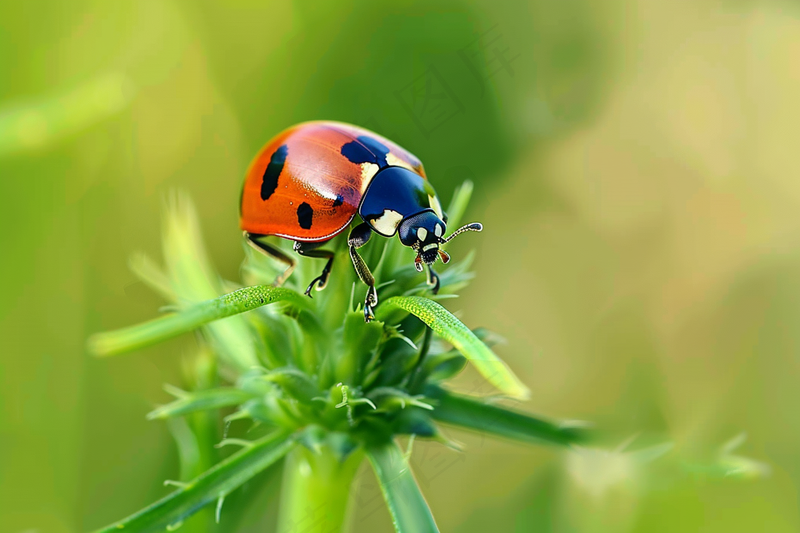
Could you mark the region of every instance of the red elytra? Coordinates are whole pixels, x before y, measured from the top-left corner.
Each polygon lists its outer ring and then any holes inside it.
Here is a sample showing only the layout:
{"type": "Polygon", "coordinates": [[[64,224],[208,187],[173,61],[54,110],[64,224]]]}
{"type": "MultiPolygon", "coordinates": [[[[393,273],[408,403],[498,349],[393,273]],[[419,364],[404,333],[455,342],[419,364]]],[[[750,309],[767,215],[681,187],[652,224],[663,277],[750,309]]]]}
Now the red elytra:
{"type": "Polygon", "coordinates": [[[241,228],[250,234],[273,235],[305,242],[318,242],[327,240],[346,229],[357,213],[363,194],[378,169],[376,164],[351,162],[342,152],[342,147],[365,138],[371,139],[390,149],[385,156],[391,165],[405,167],[426,179],[425,171],[419,159],[406,150],[378,134],[356,126],[332,121],[317,121],[298,124],[282,132],[269,141],[258,153],[248,169],[242,194],[240,224],[241,228]]]}

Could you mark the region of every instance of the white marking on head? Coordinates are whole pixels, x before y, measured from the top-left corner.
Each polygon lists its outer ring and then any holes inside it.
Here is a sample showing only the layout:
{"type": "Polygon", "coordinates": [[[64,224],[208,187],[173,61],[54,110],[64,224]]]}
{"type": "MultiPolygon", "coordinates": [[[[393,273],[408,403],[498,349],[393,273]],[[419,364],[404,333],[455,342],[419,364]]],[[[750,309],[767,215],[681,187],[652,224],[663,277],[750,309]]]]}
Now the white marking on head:
{"type": "Polygon", "coordinates": [[[434,230],[434,233],[437,238],[441,237],[443,233],[443,229],[441,224],[437,223],[436,222],[434,230]]]}
{"type": "Polygon", "coordinates": [[[370,220],[373,227],[380,234],[388,237],[392,236],[396,233],[398,225],[403,221],[403,216],[399,213],[393,210],[385,209],[382,214],[378,217],[370,220]]]}
{"type": "Polygon", "coordinates": [[[432,243],[422,248],[422,249],[423,252],[427,251],[431,249],[439,247],[437,243],[432,243]]]}
{"type": "Polygon", "coordinates": [[[425,241],[428,233],[426,229],[422,227],[418,227],[420,228],[417,228],[417,236],[420,241],[425,241]]]}

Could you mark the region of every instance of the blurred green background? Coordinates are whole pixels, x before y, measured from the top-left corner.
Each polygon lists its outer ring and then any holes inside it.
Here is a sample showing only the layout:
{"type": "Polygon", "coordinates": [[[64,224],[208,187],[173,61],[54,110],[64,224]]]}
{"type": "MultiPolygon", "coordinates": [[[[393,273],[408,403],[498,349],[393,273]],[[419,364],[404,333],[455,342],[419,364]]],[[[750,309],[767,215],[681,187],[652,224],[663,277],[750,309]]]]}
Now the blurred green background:
{"type": "MultiPolygon", "coordinates": [[[[682,457],[708,458],[729,438],[747,431],[743,453],[769,465],[769,475],[749,480],[658,473],[611,453],[588,458],[458,433],[466,455],[420,444],[411,462],[443,532],[797,532],[800,473],[800,157],[800,6],[795,2],[744,0],[666,2],[650,0],[492,2],[487,0],[276,2],[32,0],[0,3],[0,279],[0,530],[14,533],[79,532],[116,520],[167,493],[160,480],[177,477],[177,454],[166,425],[143,418],[153,405],[167,401],[162,382],[180,383],[189,338],[111,360],[92,360],[84,349],[88,334],[151,318],[162,303],[129,273],[126,259],[137,249],[159,257],[163,200],[174,188],[188,192],[198,205],[210,254],[223,276],[235,280],[243,254],[237,218],[241,181],[250,159],[267,139],[292,123],[313,119],[339,119],[374,129],[419,155],[445,203],[462,179],[475,180],[476,191],[469,218],[482,221],[487,229],[454,245],[455,255],[477,248],[477,279],[461,298],[446,304],[472,326],[486,326],[508,339],[498,351],[533,390],[532,400],[519,407],[547,415],[588,420],[629,437],[640,432],[673,440],[682,457]]],[[[281,473],[276,468],[242,490],[254,492],[256,505],[238,510],[237,531],[271,531],[281,473]]],[[[355,531],[391,531],[391,525],[370,473],[363,475],[355,531]]],[[[475,392],[478,380],[470,373],[460,379],[464,391],[475,392]]]]}

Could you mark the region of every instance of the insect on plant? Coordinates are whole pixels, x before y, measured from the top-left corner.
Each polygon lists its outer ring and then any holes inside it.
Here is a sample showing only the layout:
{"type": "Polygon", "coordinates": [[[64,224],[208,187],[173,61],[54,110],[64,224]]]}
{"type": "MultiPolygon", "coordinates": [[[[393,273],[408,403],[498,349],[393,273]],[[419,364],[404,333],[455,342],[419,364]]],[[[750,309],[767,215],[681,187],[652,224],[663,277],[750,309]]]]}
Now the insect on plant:
{"type": "Polygon", "coordinates": [[[482,398],[456,393],[443,385],[469,363],[506,398],[525,399],[529,391],[491,348],[495,336],[481,329],[470,329],[438,302],[454,297],[470,280],[471,254],[452,262],[442,247],[463,231],[480,231],[480,224],[467,224],[445,238],[446,226],[459,227],[473,189],[471,183],[463,183],[444,212],[418,158],[386,139],[362,129],[340,123],[312,122],[290,128],[268,143],[249,167],[242,196],[241,223],[245,239],[241,284],[221,279],[204,253],[197,214],[186,196],[173,196],[166,211],[162,269],[142,254],[130,261],[134,273],[171,303],[171,313],[138,325],[93,336],[88,343],[93,354],[107,356],[130,351],[194,331],[198,349],[191,359],[183,388],[167,387],[175,400],[152,411],[148,418],[168,421],[181,451],[181,478],[175,490],[148,507],[98,531],[160,531],[177,529],[186,519],[223,522],[226,531],[235,531],[237,515],[225,512],[225,497],[272,465],[285,461],[277,531],[329,532],[342,530],[346,521],[348,494],[357,469],[366,458],[374,471],[398,533],[422,533],[439,530],[408,464],[408,453],[397,445],[397,437],[430,439],[453,446],[440,432],[440,423],[530,443],[570,445],[586,438],[579,428],[529,416],[482,398]],[[323,509],[321,520],[309,522],[308,509],[323,509]],[[323,297],[309,299],[312,289],[328,287],[323,297]],[[438,274],[431,268],[438,256],[443,264],[438,274]],[[399,239],[369,239],[372,232],[399,239]],[[325,259],[321,275],[313,258],[325,259]],[[311,259],[294,261],[292,251],[311,259]],[[241,448],[224,456],[229,445],[241,448]],[[237,438],[226,438],[226,425],[237,438]]]}
{"type": "Polygon", "coordinates": [[[374,319],[374,309],[378,302],[374,276],[357,250],[368,242],[373,232],[388,238],[398,234],[401,243],[416,251],[415,268],[420,272],[427,266],[427,281],[435,295],[439,291],[440,279],[432,267],[438,256],[446,265],[451,257],[439,247],[465,231],[482,231],[480,223],[466,224],[444,239],[447,218],[418,158],[392,142],[368,130],[344,123],[319,121],[300,124],[286,130],[267,143],[249,167],[242,195],[241,225],[248,243],[286,263],[289,267],[279,278],[279,283],[294,269],[294,261],[274,246],[261,240],[264,236],[277,235],[294,241],[293,250],[302,255],[328,259],[321,274],[312,280],[304,293],[310,297],[315,284],[319,291],[326,286],[333,262],[333,251],[318,249],[351,225],[357,214],[363,221],[350,231],[347,241],[349,255],[360,279],[368,288],[363,310],[366,322],[374,319]]]}

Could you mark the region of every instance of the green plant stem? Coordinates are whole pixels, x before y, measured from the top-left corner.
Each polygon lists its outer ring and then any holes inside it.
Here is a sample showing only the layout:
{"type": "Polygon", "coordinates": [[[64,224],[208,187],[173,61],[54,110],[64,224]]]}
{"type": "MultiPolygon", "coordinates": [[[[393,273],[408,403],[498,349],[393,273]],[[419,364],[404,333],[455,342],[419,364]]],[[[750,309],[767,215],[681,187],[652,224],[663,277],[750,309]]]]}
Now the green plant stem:
{"type": "Polygon", "coordinates": [[[298,446],[288,455],[285,463],[278,531],[282,532],[325,533],[347,531],[347,512],[350,488],[358,468],[363,459],[363,452],[359,450],[352,453],[343,463],[327,447],[322,445],[316,453],[303,446],[298,446]]]}

